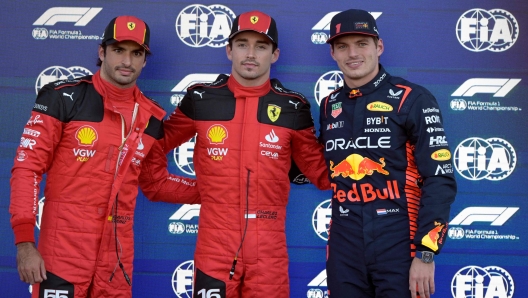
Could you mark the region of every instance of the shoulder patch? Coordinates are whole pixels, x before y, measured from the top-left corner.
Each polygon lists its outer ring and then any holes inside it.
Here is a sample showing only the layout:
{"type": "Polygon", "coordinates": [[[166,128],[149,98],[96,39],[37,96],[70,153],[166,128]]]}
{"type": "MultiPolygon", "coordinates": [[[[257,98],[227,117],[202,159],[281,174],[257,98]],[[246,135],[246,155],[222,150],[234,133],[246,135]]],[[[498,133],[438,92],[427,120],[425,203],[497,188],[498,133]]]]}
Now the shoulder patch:
{"type": "Polygon", "coordinates": [[[91,76],[80,77],[82,78],[77,78],[70,80],[61,80],[50,83],[52,85],[54,89],[58,90],[65,87],[69,87],[77,85],[81,83],[82,82],[86,82],[91,83],[92,81],[92,76],[90,75],[91,76]]]}
{"type": "Polygon", "coordinates": [[[229,76],[224,74],[220,74],[214,82],[208,83],[198,83],[191,86],[187,88],[187,91],[201,87],[209,87],[216,88],[221,87],[227,84],[227,79],[228,81],[229,76]]]}
{"type": "Polygon", "coordinates": [[[305,103],[309,102],[308,101],[304,95],[302,93],[291,90],[288,89],[284,87],[278,79],[271,79],[270,82],[273,91],[277,93],[289,96],[297,97],[298,98],[305,103]]]}

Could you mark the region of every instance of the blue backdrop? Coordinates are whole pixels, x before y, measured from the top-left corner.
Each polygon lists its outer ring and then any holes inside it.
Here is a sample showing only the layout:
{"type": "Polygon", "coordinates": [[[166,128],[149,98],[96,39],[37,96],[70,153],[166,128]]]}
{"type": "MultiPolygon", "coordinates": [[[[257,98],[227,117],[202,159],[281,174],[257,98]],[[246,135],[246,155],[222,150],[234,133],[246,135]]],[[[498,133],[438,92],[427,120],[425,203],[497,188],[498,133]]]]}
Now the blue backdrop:
{"type": "MultiPolygon", "coordinates": [[[[77,77],[96,72],[97,50],[104,28],[112,17],[125,14],[136,15],[148,23],[152,31],[151,48],[153,52],[140,78],[139,84],[144,93],[158,101],[168,113],[172,111],[188,85],[198,81],[211,81],[218,73],[230,73],[230,61],[226,58],[225,45],[235,15],[254,9],[262,10],[276,19],[280,34],[280,59],[272,68],[272,76],[280,79],[287,88],[302,92],[311,102],[314,119],[318,119],[318,101],[344,81],[325,43],[330,19],[336,12],[351,8],[366,9],[375,16],[385,47],[381,62],[392,75],[400,76],[426,87],[436,96],[444,116],[444,125],[455,163],[455,169],[443,169],[456,172],[459,191],[452,209],[447,244],[436,262],[436,297],[454,297],[491,298],[528,297],[528,229],[525,221],[528,202],[526,187],[528,151],[526,104],[528,64],[526,31],[528,27],[528,0],[437,1],[382,0],[378,1],[310,0],[272,1],[240,0],[191,2],[187,1],[48,1],[4,1],[0,15],[0,29],[4,51],[0,60],[0,202],[0,277],[3,285],[0,297],[29,297],[28,285],[20,282],[16,268],[16,251],[9,222],[10,171],[24,125],[29,117],[37,91],[43,84],[58,79],[77,77]]],[[[141,194],[137,203],[135,231],[136,239],[133,293],[135,297],[191,297],[193,252],[198,230],[199,207],[148,202],[141,194]]],[[[321,192],[311,185],[300,186],[292,185],[286,227],[290,261],[291,297],[326,297],[325,248],[329,218],[329,192],[321,192]]],[[[170,155],[170,172],[193,177],[192,140],[170,155]]],[[[41,193],[41,205],[46,202],[41,193]]]]}

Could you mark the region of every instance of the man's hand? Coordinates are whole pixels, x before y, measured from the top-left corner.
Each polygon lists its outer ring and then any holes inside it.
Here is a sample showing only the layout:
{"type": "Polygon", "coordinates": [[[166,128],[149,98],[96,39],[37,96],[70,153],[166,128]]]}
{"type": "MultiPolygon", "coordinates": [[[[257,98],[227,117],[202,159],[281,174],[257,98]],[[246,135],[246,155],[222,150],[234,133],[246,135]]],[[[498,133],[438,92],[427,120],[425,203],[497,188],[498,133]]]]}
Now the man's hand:
{"type": "Polygon", "coordinates": [[[409,287],[411,294],[411,298],[417,298],[416,292],[418,292],[421,298],[430,298],[430,295],[434,294],[435,291],[434,276],[435,267],[434,262],[427,264],[423,262],[418,258],[414,258],[411,265],[410,269],[409,282],[409,287]]]}
{"type": "Polygon", "coordinates": [[[17,245],[17,266],[20,277],[21,280],[25,282],[30,284],[39,283],[47,279],[45,265],[44,267],[44,262],[40,254],[36,248],[34,242],[23,242],[18,244],[17,245]]]}

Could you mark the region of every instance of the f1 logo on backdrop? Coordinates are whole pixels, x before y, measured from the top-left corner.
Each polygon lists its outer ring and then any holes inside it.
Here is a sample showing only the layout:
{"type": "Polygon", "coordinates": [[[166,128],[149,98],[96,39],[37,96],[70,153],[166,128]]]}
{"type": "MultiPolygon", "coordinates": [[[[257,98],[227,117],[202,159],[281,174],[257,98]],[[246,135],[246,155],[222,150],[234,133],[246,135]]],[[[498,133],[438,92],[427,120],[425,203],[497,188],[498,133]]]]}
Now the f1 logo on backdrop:
{"type": "Polygon", "coordinates": [[[519,209],[518,207],[478,207],[468,207],[463,210],[454,217],[449,224],[448,237],[451,239],[459,240],[492,241],[518,241],[519,237],[516,235],[508,232],[504,232],[501,228],[519,209]],[[474,227],[478,225],[478,229],[474,227]]]}
{"type": "Polygon", "coordinates": [[[330,224],[331,216],[332,214],[331,201],[332,200],[328,199],[319,204],[315,209],[312,218],[312,225],[315,232],[319,237],[325,241],[329,240],[328,239],[330,224]]]}
{"type": "Polygon", "coordinates": [[[476,8],[464,12],[456,24],[456,35],[461,45],[468,50],[475,52],[480,52],[488,50],[494,52],[501,52],[506,50],[513,46],[519,35],[519,26],[517,21],[511,13],[502,9],[495,9],[487,10],[476,8]]]}
{"type": "Polygon", "coordinates": [[[195,136],[185,143],[174,149],[173,153],[173,157],[176,164],[181,171],[189,175],[194,176],[196,175],[195,172],[193,159],[195,143],[196,143],[196,136],[195,136]]]}
{"type": "MultiPolygon", "coordinates": [[[[316,31],[312,33],[311,39],[314,44],[325,44],[329,34],[331,19],[341,11],[336,11],[328,13],[320,20],[313,26],[312,30],[316,31]]],[[[381,12],[370,12],[371,15],[376,19],[383,13],[381,12]]]]}
{"type": "Polygon", "coordinates": [[[325,289],[321,289],[321,287],[327,287],[327,277],[326,270],[322,270],[313,280],[308,283],[308,287],[312,287],[307,290],[307,298],[328,298],[328,291],[325,289]]]}
{"type": "Polygon", "coordinates": [[[186,7],[180,12],[176,20],[176,31],[181,41],[185,44],[191,47],[201,47],[208,46],[216,48],[227,46],[229,36],[233,22],[236,17],[235,13],[227,6],[217,4],[208,6],[198,4],[194,4],[186,7]]]}
{"type": "Polygon", "coordinates": [[[85,26],[103,9],[100,7],[54,7],[50,8],[39,17],[32,25],[39,26],[52,26],[59,22],[75,22],[74,26],[85,26]]]}
{"type": "Polygon", "coordinates": [[[198,73],[194,73],[186,76],[170,91],[178,93],[172,95],[170,101],[173,106],[178,106],[183,98],[186,92],[188,87],[200,83],[211,83],[215,81],[219,74],[198,73]]]}
{"type": "Polygon", "coordinates": [[[194,263],[193,259],[182,263],[178,265],[174,272],[172,276],[172,287],[174,292],[178,298],[192,298],[193,290],[193,283],[194,263]]]}
{"type": "MultiPolygon", "coordinates": [[[[43,13],[33,24],[35,26],[54,26],[58,23],[74,23],[72,29],[76,27],[84,27],[103,9],[100,7],[52,7],[43,13]]],[[[45,27],[37,27],[32,30],[32,37],[37,40],[51,39],[60,40],[99,40],[103,38],[98,34],[83,34],[80,29],[68,30],[49,29],[45,27]]]]}
{"type": "Polygon", "coordinates": [[[198,225],[196,220],[194,223],[188,223],[184,224],[182,221],[190,221],[194,218],[199,216],[201,205],[194,205],[184,204],[169,218],[170,222],[168,228],[169,232],[172,234],[181,234],[185,233],[190,234],[196,234],[198,231],[198,225]]]}
{"type": "Polygon", "coordinates": [[[493,94],[493,97],[505,97],[522,79],[503,79],[481,78],[472,78],[464,82],[451,96],[457,96],[470,97],[478,93],[488,93],[493,94]]]}
{"type": "MultiPolygon", "coordinates": [[[[512,89],[517,86],[521,79],[495,78],[471,78],[466,81],[456,90],[452,94],[453,97],[471,97],[480,94],[493,94],[492,97],[497,99],[504,97],[509,94],[512,89]]],[[[462,111],[466,110],[473,111],[521,111],[523,108],[516,106],[506,106],[499,101],[480,101],[481,96],[480,96],[474,99],[455,98],[451,100],[450,105],[451,109],[457,111],[462,111]]]]}
{"type": "Polygon", "coordinates": [[[519,209],[518,207],[468,207],[463,210],[455,217],[451,221],[448,225],[470,225],[475,222],[490,222],[490,226],[501,226],[513,216],[519,209]]]}
{"type": "Polygon", "coordinates": [[[317,81],[314,90],[314,98],[319,106],[322,100],[332,92],[344,85],[343,75],[341,71],[329,71],[321,76],[317,81]]]}
{"type": "Polygon", "coordinates": [[[477,266],[466,266],[455,273],[451,283],[451,292],[454,298],[464,298],[468,297],[477,298],[512,298],[514,293],[514,281],[512,276],[504,269],[500,267],[494,266],[481,267],[477,266]]]}
{"type": "Polygon", "coordinates": [[[491,180],[502,180],[506,178],[512,173],[515,168],[517,159],[516,153],[512,145],[504,139],[496,138],[483,139],[477,137],[474,137],[463,140],[457,147],[454,153],[454,165],[459,174],[466,179],[475,181],[484,179],[491,180]]]}
{"type": "Polygon", "coordinates": [[[59,80],[71,80],[85,76],[92,75],[91,71],[83,67],[79,66],[74,66],[67,68],[60,66],[51,66],[42,71],[38,76],[35,85],[35,90],[37,95],[39,91],[43,86],[49,83],[59,80]]]}

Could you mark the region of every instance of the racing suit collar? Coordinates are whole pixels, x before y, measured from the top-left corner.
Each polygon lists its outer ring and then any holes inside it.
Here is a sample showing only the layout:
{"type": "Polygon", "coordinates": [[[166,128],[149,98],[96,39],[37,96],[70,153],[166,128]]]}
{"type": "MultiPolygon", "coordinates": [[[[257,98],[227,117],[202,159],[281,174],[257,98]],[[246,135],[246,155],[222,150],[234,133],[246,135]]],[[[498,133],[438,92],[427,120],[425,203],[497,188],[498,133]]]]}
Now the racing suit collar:
{"type": "Polygon", "coordinates": [[[379,72],[371,81],[364,85],[358,88],[349,88],[345,82],[342,90],[347,93],[349,98],[354,98],[372,93],[382,86],[386,82],[389,80],[390,74],[386,72],[382,65],[379,63],[379,72]]]}
{"type": "Polygon", "coordinates": [[[242,85],[231,75],[228,80],[227,84],[230,91],[234,93],[234,97],[236,98],[255,97],[259,97],[263,96],[269,92],[271,88],[271,84],[269,78],[263,85],[257,86],[246,87],[242,85]]]}

